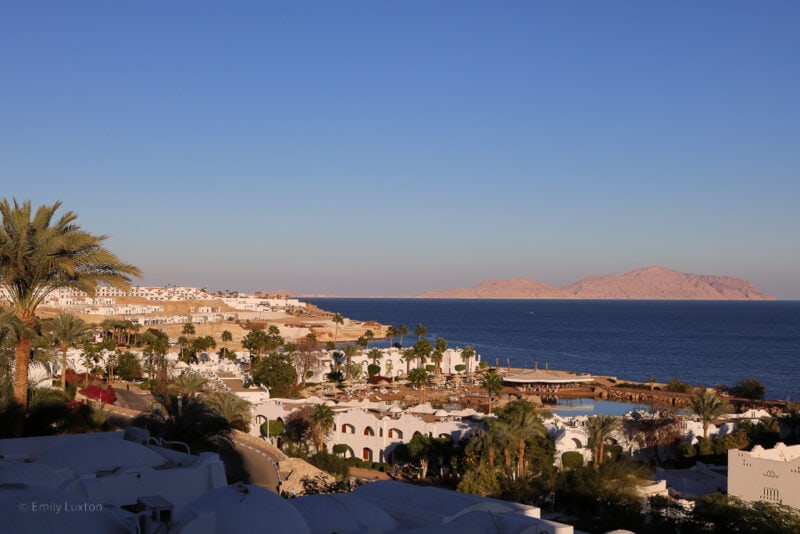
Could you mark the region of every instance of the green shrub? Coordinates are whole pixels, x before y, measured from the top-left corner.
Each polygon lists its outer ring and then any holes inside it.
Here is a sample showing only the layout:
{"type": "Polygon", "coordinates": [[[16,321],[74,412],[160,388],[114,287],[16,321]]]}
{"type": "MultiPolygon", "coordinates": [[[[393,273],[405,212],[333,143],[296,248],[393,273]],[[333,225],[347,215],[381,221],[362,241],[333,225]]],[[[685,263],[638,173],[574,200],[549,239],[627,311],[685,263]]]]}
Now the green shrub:
{"type": "Polygon", "coordinates": [[[263,423],[260,427],[260,431],[262,436],[266,436],[273,437],[283,434],[285,428],[284,424],[280,421],[275,420],[271,420],[263,423]]]}
{"type": "Polygon", "coordinates": [[[464,364],[456,364],[454,367],[455,371],[459,373],[461,373],[465,371],[466,369],[466,365],[464,364]]]}
{"type": "Polygon", "coordinates": [[[564,468],[575,469],[582,467],[584,463],[584,459],[582,454],[576,451],[568,451],[562,454],[562,465],[564,468]]]}
{"type": "Polygon", "coordinates": [[[308,462],[322,470],[327,472],[341,479],[347,478],[349,475],[349,463],[341,457],[329,453],[325,451],[321,451],[308,458],[308,462]]]}
{"type": "Polygon", "coordinates": [[[683,393],[689,393],[692,391],[692,387],[689,383],[681,382],[678,377],[674,377],[672,381],[666,386],[666,391],[672,392],[683,393]]]}
{"type": "Polygon", "coordinates": [[[763,399],[766,392],[765,386],[758,380],[754,378],[749,378],[739,382],[733,387],[729,391],[732,396],[753,399],[763,399]]]}
{"type": "Polygon", "coordinates": [[[349,449],[348,445],[344,444],[337,444],[332,447],[333,454],[342,455],[346,454],[349,450],[349,449]]]}
{"type": "Polygon", "coordinates": [[[488,368],[489,366],[488,362],[484,361],[480,361],[479,364],[479,368],[482,370],[484,370],[488,368]]]}
{"type": "Polygon", "coordinates": [[[370,378],[379,374],[381,370],[380,366],[376,364],[371,364],[367,366],[368,376],[370,378]]]}

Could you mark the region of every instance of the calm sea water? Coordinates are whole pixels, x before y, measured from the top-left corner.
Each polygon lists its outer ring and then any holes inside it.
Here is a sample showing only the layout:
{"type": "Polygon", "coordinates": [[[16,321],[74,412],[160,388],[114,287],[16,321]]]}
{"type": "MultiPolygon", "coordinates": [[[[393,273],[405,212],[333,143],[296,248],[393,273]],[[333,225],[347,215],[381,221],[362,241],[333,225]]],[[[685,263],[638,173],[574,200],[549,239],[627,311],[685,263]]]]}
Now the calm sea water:
{"type": "MultiPolygon", "coordinates": [[[[384,324],[406,324],[412,332],[418,322],[426,325],[428,337],[444,337],[452,347],[472,344],[484,360],[502,365],[509,359],[512,366],[533,368],[534,364],[544,367],[615,376],[623,380],[647,381],[651,375],[663,383],[675,377],[693,384],[711,386],[722,384],[732,385],[745,378],[755,377],[767,386],[767,398],[800,400],[800,301],[758,302],[656,301],[384,299],[308,299],[322,308],[358,320],[374,320],[384,324]]],[[[403,340],[409,346],[415,339],[413,334],[403,340]]]]}

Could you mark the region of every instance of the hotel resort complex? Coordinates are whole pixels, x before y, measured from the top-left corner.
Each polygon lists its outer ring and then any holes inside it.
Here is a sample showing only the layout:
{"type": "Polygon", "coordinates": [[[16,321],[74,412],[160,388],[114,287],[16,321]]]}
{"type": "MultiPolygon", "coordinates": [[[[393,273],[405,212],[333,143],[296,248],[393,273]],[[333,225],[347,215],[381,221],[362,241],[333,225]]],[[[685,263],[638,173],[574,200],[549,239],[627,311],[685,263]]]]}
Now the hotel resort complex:
{"type": "Polygon", "coordinates": [[[517,492],[519,502],[489,497],[502,493],[494,481],[484,488],[477,474],[489,468],[490,479],[513,485],[516,478],[525,476],[533,451],[550,449],[551,469],[563,473],[612,461],[641,461],[657,467],[630,487],[642,504],[655,497],[671,501],[689,518],[696,500],[710,494],[728,494],[745,502],[763,501],[800,509],[800,445],[785,445],[780,439],[796,437],[781,428],[770,446],[727,452],[727,466],[699,461],[681,469],[675,450],[696,451],[705,459],[709,440],[740,440],[743,427],[753,433],[774,415],[756,407],[738,414],[729,408],[706,416],[689,408],[696,397],[672,393],[658,399],[652,382],[631,390],[614,386],[616,379],[546,368],[516,369],[500,364],[502,355],[480,355],[469,347],[451,347],[443,340],[405,333],[409,346],[400,343],[401,329],[372,322],[357,322],[283,295],[217,293],[184,287],[114,289],[99,286],[93,297],[73,290],[53,291],[39,309],[44,321],[67,313],[85,320],[85,343],[55,344],[57,356],[29,369],[32,388],[59,387],[62,374],[78,386],[77,398],[118,421],[147,417],[175,417],[206,395],[239,400],[245,414],[230,439],[236,449],[259,459],[263,473],[250,482],[232,481],[220,453],[195,451],[179,438],[165,439],[147,428],[132,425],[119,431],[0,440],[0,478],[5,516],[12,530],[73,531],[81,527],[106,532],[350,532],[575,532],[574,517],[550,510],[548,498],[529,499],[517,492]],[[549,414],[558,398],[620,398],[637,403],[622,417],[570,414],[568,405],[557,415],[549,414]],[[351,467],[344,480],[311,464],[323,453],[351,467]],[[90,394],[90,385],[105,373],[112,400],[90,394]],[[139,375],[122,380],[119,368],[122,357],[135,360],[139,375]],[[163,331],[165,344],[155,351],[152,331],[163,331]],[[434,448],[463,451],[460,463],[434,448]],[[158,383],[173,385],[170,398],[157,394],[158,383]],[[276,377],[289,366],[290,383],[280,384],[276,377]],[[659,401],[667,406],[652,410],[642,404],[659,401]],[[91,510],[87,513],[67,513],[58,509],[91,510]],[[673,460],[670,468],[660,465],[665,457],[673,460]],[[598,439],[598,422],[607,426],[598,439]],[[203,347],[192,341],[211,338],[203,347]],[[515,442],[513,433],[530,436],[515,442]],[[101,347],[87,355],[91,343],[101,347]]]}

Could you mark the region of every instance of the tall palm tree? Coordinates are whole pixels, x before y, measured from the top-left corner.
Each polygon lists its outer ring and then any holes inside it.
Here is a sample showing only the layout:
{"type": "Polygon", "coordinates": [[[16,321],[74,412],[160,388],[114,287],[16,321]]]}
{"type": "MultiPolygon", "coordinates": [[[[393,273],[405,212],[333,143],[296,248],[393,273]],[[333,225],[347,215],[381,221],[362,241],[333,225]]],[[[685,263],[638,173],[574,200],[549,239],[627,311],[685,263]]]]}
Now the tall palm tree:
{"type": "Polygon", "coordinates": [[[350,379],[351,369],[351,365],[353,356],[355,356],[358,350],[358,346],[354,344],[349,344],[344,347],[343,351],[345,355],[346,359],[346,368],[345,366],[346,379],[350,379]]]}
{"type": "Polygon", "coordinates": [[[432,358],[436,363],[436,370],[437,374],[441,374],[441,363],[443,359],[444,352],[447,350],[448,344],[447,340],[442,337],[437,337],[434,342],[434,347],[435,351],[432,358]]]}
{"type": "Polygon", "coordinates": [[[324,404],[316,404],[310,418],[312,425],[312,434],[317,452],[322,451],[325,439],[333,427],[334,421],[334,414],[330,407],[324,404]]]}
{"type": "Polygon", "coordinates": [[[417,355],[413,347],[411,347],[402,352],[404,353],[401,358],[405,362],[407,367],[406,372],[407,377],[410,372],[410,366],[412,361],[416,359],[417,355]]]}
{"type": "Polygon", "coordinates": [[[385,336],[389,339],[389,344],[390,348],[392,347],[393,343],[393,339],[399,335],[399,331],[397,329],[394,325],[390,325],[387,329],[385,336]]]}
{"type": "Polygon", "coordinates": [[[461,356],[462,360],[466,363],[466,372],[468,375],[471,371],[470,366],[470,362],[474,360],[475,356],[475,350],[471,345],[467,345],[462,349],[461,356]]]}
{"type": "Polygon", "coordinates": [[[369,329],[367,329],[364,333],[363,337],[366,341],[366,348],[369,348],[369,342],[375,338],[375,334],[373,330],[369,329]]]}
{"type": "Polygon", "coordinates": [[[427,333],[427,328],[422,323],[418,323],[415,328],[414,335],[418,336],[418,341],[422,339],[422,337],[426,335],[427,333]]]}
{"type": "Polygon", "coordinates": [[[377,348],[373,348],[368,352],[367,356],[371,358],[372,360],[373,365],[377,365],[377,360],[382,357],[382,352],[377,348]]]}
{"type": "Polygon", "coordinates": [[[338,325],[342,324],[343,326],[344,322],[344,319],[342,315],[336,312],[332,318],[335,327],[334,336],[334,346],[336,345],[338,333],[338,325]]]}
{"type": "Polygon", "coordinates": [[[690,411],[699,417],[703,426],[703,437],[708,439],[708,428],[711,421],[716,418],[730,411],[731,406],[714,392],[706,389],[705,391],[690,398],[689,405],[690,411]]]}
{"type": "Polygon", "coordinates": [[[53,320],[51,325],[53,334],[62,354],[61,364],[62,372],[62,389],[66,390],[67,351],[70,346],[74,346],[88,330],[89,326],[86,322],[74,315],[69,313],[62,313],[53,320]]]}
{"type": "Polygon", "coordinates": [[[492,414],[492,398],[502,391],[503,385],[502,377],[495,372],[491,371],[484,374],[481,380],[481,387],[487,391],[488,397],[488,413],[492,414]]]}
{"type": "Polygon", "coordinates": [[[592,451],[595,467],[598,467],[603,464],[605,457],[604,449],[606,442],[610,439],[611,435],[620,425],[620,419],[614,416],[608,415],[588,416],[586,423],[586,427],[588,435],[588,444],[592,451]]]}
{"type": "Polygon", "coordinates": [[[539,438],[547,437],[547,431],[536,412],[536,408],[531,402],[523,400],[515,400],[497,411],[498,417],[509,437],[509,441],[517,447],[517,473],[519,477],[525,477],[527,473],[527,464],[525,460],[525,452],[528,444],[539,438]]]}
{"type": "Polygon", "coordinates": [[[403,336],[409,334],[409,329],[407,325],[403,324],[400,324],[398,328],[400,346],[402,347],[403,341],[403,336]]]}
{"type": "MultiPolygon", "coordinates": [[[[125,289],[130,287],[131,277],[141,276],[139,269],[118,259],[112,252],[101,245],[107,236],[97,236],[83,230],[76,224],[77,214],[70,211],[55,220],[55,214],[61,205],[60,200],[51,205],[42,205],[34,213],[30,200],[19,204],[15,199],[12,206],[6,198],[0,201],[2,220],[0,227],[0,283],[5,286],[13,315],[32,330],[36,328],[36,309],[50,293],[61,288],[72,288],[94,295],[97,284],[105,284],[125,289]]],[[[28,374],[31,354],[31,335],[23,335],[17,339],[15,354],[14,399],[20,411],[17,432],[22,433],[24,422],[23,415],[27,409],[28,374]]]]}
{"type": "Polygon", "coordinates": [[[416,343],[414,344],[413,349],[418,360],[419,360],[418,367],[424,368],[428,357],[430,357],[432,350],[431,342],[427,339],[421,339],[416,343]]]}

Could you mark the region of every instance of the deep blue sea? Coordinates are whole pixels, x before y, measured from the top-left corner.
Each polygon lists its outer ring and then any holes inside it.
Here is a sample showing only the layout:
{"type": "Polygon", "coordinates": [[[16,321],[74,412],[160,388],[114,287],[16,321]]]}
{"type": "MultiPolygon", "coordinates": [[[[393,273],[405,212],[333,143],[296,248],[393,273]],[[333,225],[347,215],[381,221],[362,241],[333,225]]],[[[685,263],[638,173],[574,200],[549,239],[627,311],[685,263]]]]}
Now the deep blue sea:
{"type": "Polygon", "coordinates": [[[646,381],[653,375],[660,382],[668,382],[675,377],[695,385],[733,385],[744,378],[755,377],[767,386],[767,398],[800,401],[800,301],[746,302],[690,301],[504,300],[418,299],[316,299],[307,299],[322,308],[356,320],[373,320],[385,324],[406,324],[412,333],[403,343],[409,346],[414,340],[413,331],[417,323],[425,324],[428,338],[444,337],[452,348],[472,344],[484,360],[504,366],[509,358],[512,367],[543,367],[616,376],[622,380],[646,381]]]}

